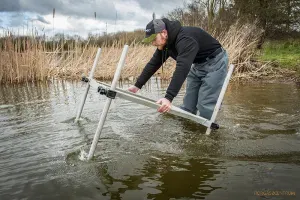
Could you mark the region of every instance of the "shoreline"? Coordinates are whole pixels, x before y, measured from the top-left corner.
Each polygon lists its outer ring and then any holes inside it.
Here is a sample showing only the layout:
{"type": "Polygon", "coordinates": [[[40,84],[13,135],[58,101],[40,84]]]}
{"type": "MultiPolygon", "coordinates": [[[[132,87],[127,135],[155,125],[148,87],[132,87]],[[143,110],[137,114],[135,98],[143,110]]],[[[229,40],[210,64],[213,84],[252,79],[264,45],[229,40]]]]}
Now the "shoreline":
{"type": "MultiPolygon", "coordinates": [[[[252,76],[251,77],[248,73],[236,75],[238,74],[233,74],[231,79],[230,82],[234,84],[249,84],[247,83],[256,84],[280,83],[287,84],[295,84],[299,86],[300,86],[300,78],[295,71],[285,69],[285,72],[280,72],[280,74],[278,74],[270,76],[266,76],[262,75],[258,77],[252,76]]],[[[53,76],[43,80],[33,80],[21,82],[10,82],[10,81],[6,83],[0,82],[0,85],[20,85],[28,83],[37,83],[50,82],[54,80],[82,82],[81,81],[82,76],[75,77],[73,76],[53,76]]],[[[113,77],[110,76],[106,78],[102,76],[94,76],[94,80],[108,82],[113,80],[113,77]]],[[[134,84],[135,81],[137,77],[127,77],[125,78],[121,78],[120,77],[119,82],[128,82],[134,84]]],[[[153,75],[153,77],[155,77],[159,79],[163,82],[167,84],[172,80],[169,78],[163,78],[159,75],[153,75]]],[[[278,67],[275,68],[278,69],[278,67]]]]}

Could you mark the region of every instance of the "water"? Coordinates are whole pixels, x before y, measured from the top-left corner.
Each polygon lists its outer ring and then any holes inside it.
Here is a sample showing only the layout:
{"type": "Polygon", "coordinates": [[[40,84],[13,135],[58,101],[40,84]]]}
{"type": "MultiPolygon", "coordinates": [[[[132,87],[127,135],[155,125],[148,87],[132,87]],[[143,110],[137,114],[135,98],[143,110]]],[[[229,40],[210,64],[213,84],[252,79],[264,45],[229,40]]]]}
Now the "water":
{"type": "MultiPolygon", "coordinates": [[[[89,162],[82,161],[78,158],[89,149],[106,99],[91,89],[82,114],[82,118],[78,124],[73,123],[78,105],[85,88],[85,83],[54,81],[44,84],[28,84],[13,86],[0,86],[0,199],[111,199],[273,199],[299,199],[300,147],[300,88],[291,84],[261,84],[229,85],[222,107],[217,119],[222,128],[208,136],[204,135],[206,128],[176,116],[158,114],[156,110],[119,99],[113,101],[95,153],[95,159],[89,162]]],[[[153,78],[150,84],[141,91],[142,95],[156,100],[164,95],[167,84],[158,84],[153,78]]],[[[184,93],[183,89],[174,101],[174,105],[180,105],[184,93]]],[[[118,87],[128,88],[128,83],[118,87]]]]}

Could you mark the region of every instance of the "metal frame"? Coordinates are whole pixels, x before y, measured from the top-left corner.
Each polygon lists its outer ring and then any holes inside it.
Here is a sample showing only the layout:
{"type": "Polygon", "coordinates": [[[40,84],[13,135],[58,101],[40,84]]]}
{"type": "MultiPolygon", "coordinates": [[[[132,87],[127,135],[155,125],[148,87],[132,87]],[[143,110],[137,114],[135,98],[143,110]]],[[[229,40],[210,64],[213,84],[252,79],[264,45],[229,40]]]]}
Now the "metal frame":
{"type": "MultiPolygon", "coordinates": [[[[81,80],[88,83],[78,111],[76,117],[75,122],[78,121],[82,112],[87,95],[90,88],[91,87],[97,90],[100,94],[105,95],[108,97],[104,106],[94,138],[88,155],[86,160],[90,160],[93,156],[106,118],[112,99],[116,98],[120,98],[134,102],[148,107],[156,109],[160,107],[160,104],[158,104],[153,100],[130,92],[116,87],[117,82],[120,76],[122,68],[125,62],[125,58],[128,51],[128,45],[125,45],[120,59],[117,68],[111,86],[105,83],[97,82],[93,77],[98,60],[100,55],[101,50],[99,47],[93,67],[88,78],[84,76],[81,80]]],[[[168,113],[178,116],[194,121],[203,125],[207,127],[206,135],[209,135],[212,129],[217,129],[219,128],[218,124],[214,123],[226,90],[228,84],[233,71],[234,66],[230,65],[228,73],[226,77],[221,91],[216,105],[211,119],[209,120],[204,118],[200,116],[195,115],[185,111],[173,105],[168,113]]]]}

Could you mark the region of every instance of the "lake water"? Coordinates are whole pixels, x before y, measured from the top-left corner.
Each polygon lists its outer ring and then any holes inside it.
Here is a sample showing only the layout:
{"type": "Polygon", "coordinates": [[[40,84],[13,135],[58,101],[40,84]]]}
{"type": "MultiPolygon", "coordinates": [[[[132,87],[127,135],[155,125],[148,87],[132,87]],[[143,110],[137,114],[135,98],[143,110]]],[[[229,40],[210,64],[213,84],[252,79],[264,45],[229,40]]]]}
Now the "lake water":
{"type": "MultiPolygon", "coordinates": [[[[167,114],[161,114],[150,108],[120,99],[113,100],[95,154],[95,159],[88,162],[79,160],[80,153],[89,150],[106,99],[91,88],[79,123],[73,123],[78,106],[85,89],[85,83],[53,80],[47,83],[0,86],[0,200],[27,199],[81,199],[163,199],[299,199],[300,185],[300,88],[292,84],[231,84],[226,93],[221,111],[216,119],[221,128],[208,136],[204,135],[206,128],[193,122],[167,114]]],[[[167,86],[152,78],[150,82],[139,94],[156,100],[163,96],[167,86]]],[[[174,105],[180,105],[184,94],[184,87],[174,101],[174,105]]],[[[124,83],[118,87],[126,89],[130,84],[124,83]]]]}

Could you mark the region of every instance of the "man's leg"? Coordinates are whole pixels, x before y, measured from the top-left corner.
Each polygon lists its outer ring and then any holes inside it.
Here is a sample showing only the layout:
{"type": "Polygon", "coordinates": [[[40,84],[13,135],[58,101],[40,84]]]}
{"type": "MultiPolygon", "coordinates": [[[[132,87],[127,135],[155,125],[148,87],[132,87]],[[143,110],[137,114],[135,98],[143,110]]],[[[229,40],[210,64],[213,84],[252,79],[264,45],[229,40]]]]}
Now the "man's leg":
{"type": "Polygon", "coordinates": [[[187,79],[186,92],[184,97],[183,104],[180,108],[191,113],[195,114],[197,113],[197,109],[198,95],[201,84],[202,84],[201,77],[198,76],[197,72],[194,67],[194,64],[193,64],[187,77],[187,79]]]}
{"type": "Polygon", "coordinates": [[[228,57],[226,52],[224,52],[219,54],[215,59],[209,60],[204,68],[208,71],[207,75],[202,79],[202,84],[199,90],[199,95],[198,99],[197,108],[199,111],[201,116],[205,118],[210,120],[213,112],[222,87],[227,74],[228,57]]]}

